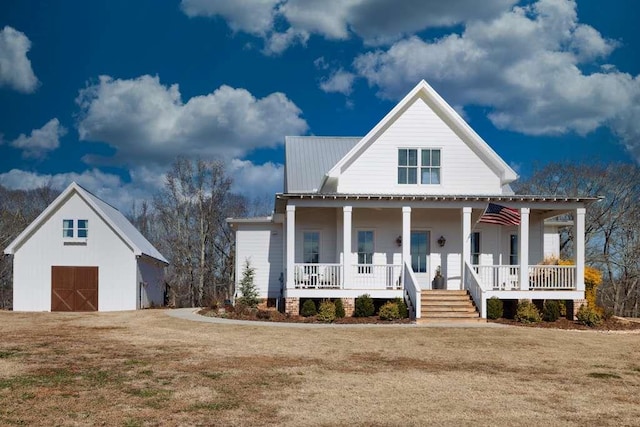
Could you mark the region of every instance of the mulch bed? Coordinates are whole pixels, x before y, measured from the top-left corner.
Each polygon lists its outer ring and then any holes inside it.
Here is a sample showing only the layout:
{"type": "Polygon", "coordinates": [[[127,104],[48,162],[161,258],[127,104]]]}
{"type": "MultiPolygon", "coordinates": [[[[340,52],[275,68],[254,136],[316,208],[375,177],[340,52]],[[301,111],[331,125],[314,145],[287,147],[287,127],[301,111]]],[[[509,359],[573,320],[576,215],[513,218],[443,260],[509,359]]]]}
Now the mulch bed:
{"type": "MultiPolygon", "coordinates": [[[[320,321],[314,316],[307,317],[299,316],[292,316],[281,314],[273,310],[265,310],[260,313],[268,313],[272,315],[258,314],[241,314],[230,312],[222,314],[215,310],[208,308],[204,308],[197,313],[209,317],[217,317],[229,319],[274,322],[301,323],[314,323],[318,324],[327,322],[320,321]]],[[[390,321],[382,320],[375,316],[368,317],[351,317],[339,318],[332,322],[334,324],[411,324],[411,319],[402,319],[390,321]]]]}
{"type": "Polygon", "coordinates": [[[545,322],[526,324],[520,323],[512,319],[506,319],[488,320],[491,322],[515,326],[538,328],[577,330],[589,330],[612,331],[623,331],[640,330],[640,322],[628,320],[616,317],[611,318],[603,321],[600,325],[593,327],[586,326],[574,320],[569,320],[565,318],[561,318],[554,322],[545,322]]]}
{"type": "MultiPolygon", "coordinates": [[[[640,330],[640,320],[628,320],[614,316],[606,320],[596,327],[588,327],[574,320],[569,320],[565,318],[561,318],[554,322],[545,322],[526,324],[521,323],[511,319],[507,319],[503,318],[495,320],[487,320],[490,322],[513,326],[536,328],[572,330],[628,331],[640,330]]],[[[216,310],[208,308],[203,308],[197,313],[203,316],[242,320],[273,322],[304,323],[310,323],[312,324],[327,323],[319,321],[315,316],[308,317],[284,315],[274,310],[261,310],[257,313],[247,314],[240,314],[231,312],[221,313],[216,310]]],[[[336,319],[333,323],[336,324],[411,324],[411,319],[403,319],[391,321],[380,320],[376,315],[368,317],[348,317],[336,319]]]]}

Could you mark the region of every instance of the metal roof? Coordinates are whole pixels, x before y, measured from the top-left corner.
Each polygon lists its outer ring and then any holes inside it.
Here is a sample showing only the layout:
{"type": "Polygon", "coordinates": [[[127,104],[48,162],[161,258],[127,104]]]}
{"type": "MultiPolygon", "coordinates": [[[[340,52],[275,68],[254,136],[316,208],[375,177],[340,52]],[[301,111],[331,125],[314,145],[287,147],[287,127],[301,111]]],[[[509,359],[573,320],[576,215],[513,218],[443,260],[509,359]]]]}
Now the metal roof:
{"type": "Polygon", "coordinates": [[[169,264],[165,257],[142,235],[120,211],[82,187],[78,185],[85,193],[100,209],[104,216],[108,218],[108,222],[111,222],[114,227],[121,235],[125,235],[131,242],[134,246],[134,250],[136,250],[142,254],[160,261],[164,263],[169,264]]]}
{"type": "Polygon", "coordinates": [[[77,193],[88,205],[92,207],[95,211],[131,248],[136,255],[144,255],[155,259],[165,264],[169,264],[165,257],[129,222],[121,212],[73,181],[22,233],[21,232],[5,250],[5,254],[14,254],[18,247],[36,231],[44,221],[48,220],[51,214],[66,202],[72,192],[77,193]]]}
{"type": "Polygon", "coordinates": [[[360,141],[362,137],[328,137],[306,136],[286,136],[285,141],[285,193],[304,193],[317,192],[323,181],[325,174],[339,161],[360,141]]]}

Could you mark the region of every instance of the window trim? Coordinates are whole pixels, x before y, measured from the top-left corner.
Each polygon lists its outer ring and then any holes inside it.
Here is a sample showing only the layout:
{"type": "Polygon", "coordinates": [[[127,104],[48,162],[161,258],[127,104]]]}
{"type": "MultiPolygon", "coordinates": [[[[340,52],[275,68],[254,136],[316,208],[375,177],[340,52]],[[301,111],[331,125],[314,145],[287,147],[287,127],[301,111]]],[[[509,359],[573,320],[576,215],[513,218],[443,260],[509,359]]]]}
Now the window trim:
{"type": "Polygon", "coordinates": [[[471,233],[470,240],[470,257],[471,265],[480,265],[481,258],[482,252],[482,239],[480,231],[476,231],[471,233]],[[474,253],[474,237],[472,236],[477,236],[477,245],[478,251],[474,253]],[[474,256],[477,257],[477,263],[474,263],[474,256]]]}
{"type": "Polygon", "coordinates": [[[519,265],[519,243],[518,245],[519,236],[518,234],[510,233],[509,238],[509,265],[513,266],[515,265],[519,265]],[[515,263],[512,261],[515,257],[515,263]],[[514,239],[515,241],[515,247],[514,244],[514,239]]]}
{"type": "MultiPolygon", "coordinates": [[[[356,247],[355,250],[356,257],[357,273],[360,274],[373,274],[373,270],[372,266],[374,265],[373,258],[375,254],[376,244],[376,233],[375,229],[371,228],[358,228],[355,230],[356,238],[354,239],[356,247]],[[371,263],[360,263],[359,257],[360,253],[358,249],[359,249],[359,232],[371,232],[372,236],[371,261],[371,263]]],[[[364,251],[363,254],[367,254],[364,251]]]]}
{"type": "Polygon", "coordinates": [[[302,260],[304,264],[320,264],[321,254],[321,248],[322,234],[320,230],[312,229],[308,229],[306,230],[302,230],[302,260]],[[307,234],[308,233],[316,233],[318,236],[318,262],[316,263],[310,263],[306,262],[305,255],[305,245],[304,247],[305,239],[305,234],[307,234]]]}
{"type": "Polygon", "coordinates": [[[443,185],[443,147],[439,146],[430,146],[426,147],[412,146],[401,146],[396,148],[396,185],[404,187],[409,186],[417,186],[434,187],[443,185]],[[439,151],[440,155],[440,165],[437,167],[439,171],[439,184],[422,183],[422,169],[432,169],[437,168],[430,165],[424,166],[422,164],[422,151],[439,151]],[[399,155],[400,150],[416,150],[417,164],[416,166],[400,166],[399,155]],[[400,168],[409,169],[416,169],[416,183],[400,183],[399,176],[400,168]]]}
{"type": "Polygon", "coordinates": [[[63,242],[85,242],[88,240],[89,228],[89,220],[84,218],[80,219],[75,219],[63,218],[62,231],[63,229],[63,242]],[[85,227],[80,227],[80,221],[84,221],[86,225],[85,227]],[[67,226],[66,222],[70,222],[71,227],[67,226]],[[80,231],[83,231],[84,236],[80,236],[80,231]],[[70,231],[70,235],[67,235],[66,231],[70,231]]]}

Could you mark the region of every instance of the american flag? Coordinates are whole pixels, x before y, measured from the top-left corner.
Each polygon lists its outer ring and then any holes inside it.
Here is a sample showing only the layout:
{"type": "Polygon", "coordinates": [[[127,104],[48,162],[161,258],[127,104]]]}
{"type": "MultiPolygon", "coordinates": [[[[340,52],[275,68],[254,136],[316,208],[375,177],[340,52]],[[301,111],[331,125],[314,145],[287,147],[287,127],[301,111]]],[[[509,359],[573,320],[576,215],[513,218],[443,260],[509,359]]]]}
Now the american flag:
{"type": "Polygon", "coordinates": [[[489,203],[483,214],[480,218],[479,222],[504,225],[520,225],[520,213],[515,209],[505,207],[497,204],[489,203]]]}

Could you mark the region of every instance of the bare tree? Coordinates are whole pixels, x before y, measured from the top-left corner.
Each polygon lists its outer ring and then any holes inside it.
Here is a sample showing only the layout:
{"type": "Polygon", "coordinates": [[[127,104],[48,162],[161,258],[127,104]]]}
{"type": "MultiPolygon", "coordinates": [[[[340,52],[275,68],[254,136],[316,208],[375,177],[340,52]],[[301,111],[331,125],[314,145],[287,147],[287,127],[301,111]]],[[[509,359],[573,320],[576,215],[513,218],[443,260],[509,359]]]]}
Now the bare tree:
{"type": "MultiPolygon", "coordinates": [[[[0,250],[4,250],[60,193],[54,189],[48,184],[42,187],[32,190],[8,190],[0,185],[0,250]]],[[[13,272],[12,267],[13,261],[11,257],[0,255],[0,309],[12,308],[12,276],[13,272]]]]}
{"type": "Polygon", "coordinates": [[[177,158],[166,178],[165,187],[154,199],[155,213],[159,229],[159,245],[170,261],[168,280],[175,293],[177,305],[202,306],[205,296],[216,299],[228,296],[229,267],[233,265],[233,240],[225,221],[226,216],[240,214],[245,210],[244,201],[230,192],[231,180],[226,174],[222,162],[177,158]]]}
{"type": "MultiPolygon", "coordinates": [[[[588,165],[575,165],[552,163],[535,172],[531,178],[519,184],[516,188],[517,193],[561,195],[600,196],[602,200],[589,206],[585,224],[586,262],[600,269],[603,273],[604,284],[599,291],[599,300],[615,314],[636,316],[640,315],[640,291],[638,282],[640,277],[640,209],[640,166],[632,164],[588,165]]],[[[561,248],[563,256],[571,256],[573,252],[573,230],[570,226],[561,232],[561,248]]],[[[568,214],[568,219],[573,219],[572,214],[568,214]]]]}

